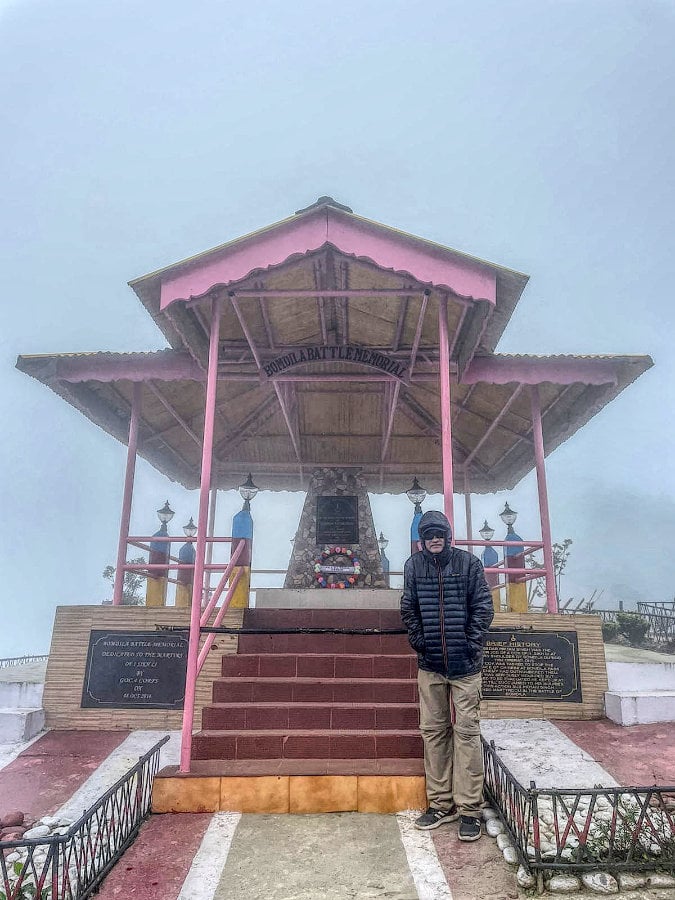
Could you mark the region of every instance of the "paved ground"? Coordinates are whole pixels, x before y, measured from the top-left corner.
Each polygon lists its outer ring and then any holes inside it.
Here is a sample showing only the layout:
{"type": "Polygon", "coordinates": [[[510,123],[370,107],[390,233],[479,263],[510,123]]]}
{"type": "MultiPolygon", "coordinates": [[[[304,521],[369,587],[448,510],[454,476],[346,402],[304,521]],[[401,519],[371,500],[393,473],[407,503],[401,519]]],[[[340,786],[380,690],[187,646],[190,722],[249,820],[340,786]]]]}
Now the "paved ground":
{"type": "Polygon", "coordinates": [[[126,739],[127,732],[97,732],[66,731],[47,733],[31,744],[0,771],[0,813],[18,809],[24,812],[27,818],[32,819],[57,811],[97,769],[110,753],[126,739]]]}
{"type": "Polygon", "coordinates": [[[675,723],[661,723],[624,727],[605,719],[597,721],[584,722],[574,721],[556,721],[552,723],[579,747],[599,763],[623,786],[643,786],[657,784],[663,786],[675,786],[675,723]]]}
{"type": "MultiPolygon", "coordinates": [[[[142,900],[312,900],[322,898],[372,900],[510,900],[519,897],[513,870],[505,864],[495,842],[486,836],[474,844],[460,844],[455,823],[426,834],[413,829],[414,812],[392,816],[349,814],[314,816],[258,816],[230,813],[152,816],[142,828],[137,840],[106,880],[99,896],[104,900],[138,897],[142,900]]],[[[675,781],[675,730],[672,725],[621,727],[609,722],[549,722],[538,720],[489,720],[483,723],[486,735],[494,740],[500,755],[522,782],[534,776],[541,786],[570,784],[651,782],[655,772],[659,781],[675,781]]],[[[62,732],[47,734],[29,746],[15,747],[16,760],[8,748],[0,748],[0,812],[12,806],[27,809],[34,816],[55,812],[75,816],[98,797],[161,736],[156,732],[62,732]]],[[[623,900],[673,897],[674,891],[622,893],[623,900]]],[[[177,734],[164,748],[162,764],[171,764],[177,759],[177,734]]]]}

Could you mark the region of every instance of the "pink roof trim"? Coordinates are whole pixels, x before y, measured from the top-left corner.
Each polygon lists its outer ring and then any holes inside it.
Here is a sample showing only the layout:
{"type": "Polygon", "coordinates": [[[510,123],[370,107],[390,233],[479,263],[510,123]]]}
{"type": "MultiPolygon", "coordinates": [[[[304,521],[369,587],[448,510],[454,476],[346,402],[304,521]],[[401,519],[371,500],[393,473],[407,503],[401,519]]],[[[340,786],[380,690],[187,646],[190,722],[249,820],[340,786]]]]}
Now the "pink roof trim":
{"type": "Polygon", "coordinates": [[[160,308],[164,309],[177,300],[188,300],[202,296],[215,286],[236,283],[257,269],[265,269],[282,263],[294,255],[314,251],[329,243],[345,254],[368,259],[383,269],[407,273],[419,282],[450,291],[463,297],[496,303],[496,274],[486,266],[462,257],[449,250],[329,207],[315,210],[224,248],[208,259],[198,260],[178,274],[164,276],[161,285],[160,308]]]}

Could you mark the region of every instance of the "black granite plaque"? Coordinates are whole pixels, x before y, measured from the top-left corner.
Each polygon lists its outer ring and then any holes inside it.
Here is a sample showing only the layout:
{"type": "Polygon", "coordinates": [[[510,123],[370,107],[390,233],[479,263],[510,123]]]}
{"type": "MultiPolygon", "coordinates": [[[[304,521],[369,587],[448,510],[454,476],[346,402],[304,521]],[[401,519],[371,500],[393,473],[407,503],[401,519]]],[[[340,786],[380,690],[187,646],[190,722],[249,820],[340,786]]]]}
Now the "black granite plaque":
{"type": "Polygon", "coordinates": [[[181,709],[184,701],[188,646],[188,635],[169,632],[130,632],[91,630],[81,705],[84,708],[152,709],[181,709]]]}
{"type": "Polygon", "coordinates": [[[317,496],[316,545],[326,544],[330,545],[359,544],[358,511],[358,496],[337,495],[339,496],[317,496]]]}
{"type": "Polygon", "coordinates": [[[577,634],[573,631],[537,631],[496,628],[490,629],[485,646],[482,686],[482,698],[506,700],[582,702],[582,694],[579,664],[577,634]]]}

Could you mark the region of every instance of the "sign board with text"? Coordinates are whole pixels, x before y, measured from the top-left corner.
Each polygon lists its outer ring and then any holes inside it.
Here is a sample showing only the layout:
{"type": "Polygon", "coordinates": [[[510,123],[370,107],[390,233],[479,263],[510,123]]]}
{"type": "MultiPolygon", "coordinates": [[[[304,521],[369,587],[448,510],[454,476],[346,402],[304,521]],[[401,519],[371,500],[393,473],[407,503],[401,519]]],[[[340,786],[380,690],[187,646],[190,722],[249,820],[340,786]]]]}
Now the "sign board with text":
{"type": "Polygon", "coordinates": [[[143,709],[181,709],[184,701],[188,646],[188,635],[184,633],[131,631],[131,632],[91,630],[81,704],[83,708],[143,709]]]}
{"type": "Polygon", "coordinates": [[[517,630],[505,628],[494,628],[489,631],[485,645],[482,681],[482,696],[487,700],[553,701],[579,703],[583,701],[580,675],[577,633],[573,631],[553,631],[517,630]]]}

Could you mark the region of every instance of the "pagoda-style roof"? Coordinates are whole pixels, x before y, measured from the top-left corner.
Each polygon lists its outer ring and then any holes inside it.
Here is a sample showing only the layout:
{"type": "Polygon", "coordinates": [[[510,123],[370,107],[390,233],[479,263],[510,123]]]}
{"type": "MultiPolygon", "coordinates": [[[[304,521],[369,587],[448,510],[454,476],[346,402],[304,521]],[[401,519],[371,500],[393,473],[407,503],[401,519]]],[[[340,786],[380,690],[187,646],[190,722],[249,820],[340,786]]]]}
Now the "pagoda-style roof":
{"type": "Polygon", "coordinates": [[[361,218],[328,197],[281,222],[131,282],[131,286],[167,338],[171,349],[150,353],[63,354],[19,357],[17,367],[43,382],[124,444],[127,440],[133,382],[143,382],[139,453],[159,470],[190,489],[199,485],[210,311],[213,298],[221,299],[218,396],[214,454],[218,486],[235,488],[249,470],[263,489],[300,489],[311,469],[324,466],[359,467],[372,491],[402,491],[415,473],[431,491],[441,488],[439,361],[439,308],[447,303],[453,414],[453,452],[455,465],[468,471],[473,492],[512,488],[534,465],[528,384],[539,384],[546,451],[550,453],[653,364],[649,356],[503,356],[493,352],[527,282],[527,276],[361,218]]]}

